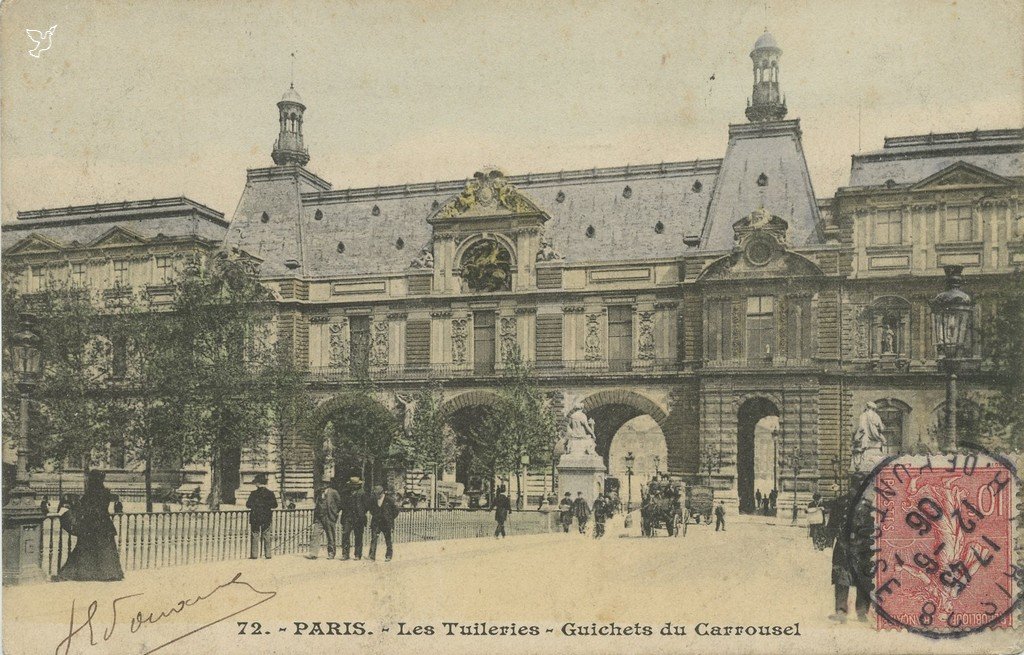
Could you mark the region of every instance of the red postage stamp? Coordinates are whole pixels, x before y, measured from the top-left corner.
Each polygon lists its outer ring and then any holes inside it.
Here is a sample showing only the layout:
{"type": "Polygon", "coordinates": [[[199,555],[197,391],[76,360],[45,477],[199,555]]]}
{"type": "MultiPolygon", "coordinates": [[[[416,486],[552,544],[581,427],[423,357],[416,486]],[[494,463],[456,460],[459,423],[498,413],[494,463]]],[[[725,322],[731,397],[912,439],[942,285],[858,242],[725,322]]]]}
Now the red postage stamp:
{"type": "Polygon", "coordinates": [[[874,507],[873,562],[874,603],[880,629],[905,629],[934,636],[957,636],[987,628],[1012,627],[1018,597],[1020,569],[1014,563],[1014,525],[1016,481],[1014,465],[998,456],[976,453],[948,455],[940,458],[907,456],[877,466],[865,497],[872,497],[874,507]]]}

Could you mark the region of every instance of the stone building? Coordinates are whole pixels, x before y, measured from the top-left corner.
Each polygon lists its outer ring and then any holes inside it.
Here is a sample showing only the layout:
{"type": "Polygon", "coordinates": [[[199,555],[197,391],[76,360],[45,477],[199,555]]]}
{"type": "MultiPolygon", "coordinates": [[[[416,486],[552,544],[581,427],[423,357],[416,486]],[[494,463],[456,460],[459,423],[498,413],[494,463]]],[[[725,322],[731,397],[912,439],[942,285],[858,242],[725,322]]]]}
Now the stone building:
{"type": "MultiPolygon", "coordinates": [[[[249,170],[237,211],[220,238],[262,260],[261,274],[279,299],[278,327],[307,373],[320,427],[345,410],[344,392],[365,372],[380,386],[379,401],[394,412],[427,380],[441,381],[455,431],[462,433],[495,398],[495,385],[513,351],[535,364],[538,381],[562,409],[578,401],[596,424],[598,447],[613,475],[624,476],[623,454],[638,447],[636,473],[660,470],[693,481],[710,481],[727,503],[751,511],[756,491],[778,490],[781,509],[819,489],[829,496],[848,466],[850,436],[864,401],[878,402],[894,448],[940,447],[943,388],[930,339],[927,300],[942,288],[942,265],[963,264],[982,316],[991,303],[986,297],[1024,262],[1020,203],[1024,130],[1003,130],[893,138],[880,151],[853,156],[850,183],[828,199],[816,198],[803,152],[799,119],[784,120],[788,110],[779,83],[782,49],[766,32],[751,51],[754,81],[744,123],[730,125],[722,159],[517,175],[486,167],[466,179],[340,190],[305,167],[312,161],[301,134],[306,106],[292,87],[278,104],[280,133],[272,151],[274,166],[249,170]]],[[[293,435],[287,463],[289,484],[308,488],[320,446],[316,424],[309,435],[293,435]]],[[[552,488],[552,462],[531,462],[524,493],[531,503],[552,488]]],[[[243,481],[259,470],[276,471],[275,461],[244,463],[243,481]]],[[[980,364],[966,384],[984,394],[986,382],[980,364]]],[[[448,475],[467,484],[465,458],[448,475]]]]}

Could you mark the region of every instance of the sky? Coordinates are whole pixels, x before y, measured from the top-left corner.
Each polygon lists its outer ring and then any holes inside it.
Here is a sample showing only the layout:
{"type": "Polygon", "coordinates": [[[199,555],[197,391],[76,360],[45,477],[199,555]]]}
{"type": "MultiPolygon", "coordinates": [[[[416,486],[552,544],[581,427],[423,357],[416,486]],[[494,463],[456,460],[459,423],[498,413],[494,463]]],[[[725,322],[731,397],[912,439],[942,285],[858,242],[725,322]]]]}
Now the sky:
{"type": "Polygon", "coordinates": [[[289,85],[294,51],[294,84],[307,106],[304,129],[311,170],[340,188],[461,179],[489,164],[513,174],[714,158],[724,155],[729,123],[741,123],[752,80],[750,48],[767,25],[783,49],[779,79],[792,117],[801,119],[806,154],[817,196],[827,197],[848,180],[851,153],[881,148],[884,136],[1024,126],[1024,4],[1016,0],[695,1],[419,0],[327,2],[312,0],[5,0],[0,9],[0,216],[9,221],[21,210],[184,195],[232,216],[244,186],[246,169],[267,166],[278,126],[276,102],[289,85]],[[32,58],[25,29],[45,30],[56,24],[51,48],[32,58]]]}

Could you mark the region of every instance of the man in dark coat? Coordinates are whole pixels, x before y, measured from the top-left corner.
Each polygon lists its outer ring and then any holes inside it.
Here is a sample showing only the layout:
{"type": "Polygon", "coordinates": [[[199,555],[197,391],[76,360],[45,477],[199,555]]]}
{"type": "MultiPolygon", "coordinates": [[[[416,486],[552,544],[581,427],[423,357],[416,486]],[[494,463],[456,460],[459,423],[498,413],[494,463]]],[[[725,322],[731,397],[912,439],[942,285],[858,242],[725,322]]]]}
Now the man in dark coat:
{"type": "Polygon", "coordinates": [[[725,513],[724,504],[721,500],[717,506],[716,506],[714,511],[716,519],[716,523],[715,532],[720,530],[725,531],[725,513]]]}
{"type": "Polygon", "coordinates": [[[250,511],[249,519],[250,523],[250,560],[259,558],[261,548],[266,559],[271,559],[270,531],[272,520],[272,512],[278,505],[275,494],[267,488],[267,474],[259,473],[253,478],[257,488],[251,492],[245,504],[250,511]]]}
{"type": "Polygon", "coordinates": [[[511,510],[511,505],[510,500],[505,491],[504,485],[498,488],[498,492],[494,500],[495,518],[497,524],[494,534],[495,538],[506,536],[505,527],[505,523],[511,510]]]}
{"type": "Polygon", "coordinates": [[[319,550],[319,531],[323,532],[327,542],[328,559],[334,559],[336,552],[336,526],[340,512],[341,500],[339,493],[330,484],[322,484],[318,491],[314,508],[314,534],[316,538],[311,540],[311,547],[308,557],[316,560],[319,550]]]}
{"type": "Polygon", "coordinates": [[[347,486],[345,495],[341,498],[341,518],[342,522],[341,559],[348,560],[350,551],[350,538],[354,536],[355,559],[360,560],[362,556],[363,537],[366,525],[369,503],[366,493],[363,489],[361,479],[357,477],[351,477],[347,486]]]}
{"type": "Polygon", "coordinates": [[[571,497],[571,493],[567,491],[564,495],[559,504],[560,518],[564,533],[568,533],[571,525],[573,514],[573,502],[571,497]]]}
{"type": "Polygon", "coordinates": [[[383,533],[386,547],[385,561],[390,561],[393,556],[393,544],[392,537],[395,519],[399,513],[399,509],[389,493],[379,485],[374,488],[374,494],[370,506],[371,520],[370,524],[371,532],[371,539],[369,555],[369,560],[375,560],[379,534],[383,533]]]}
{"type": "Polygon", "coordinates": [[[605,532],[605,526],[606,520],[610,514],[610,502],[605,495],[599,495],[595,500],[593,506],[593,511],[595,526],[594,538],[601,538],[605,532]]]}
{"type": "Polygon", "coordinates": [[[870,574],[872,567],[871,536],[874,526],[874,520],[869,506],[863,505],[859,506],[852,517],[848,516],[849,497],[838,497],[832,506],[826,530],[829,536],[834,539],[832,563],[832,582],[835,594],[835,612],[827,618],[841,623],[845,623],[848,613],[848,603],[850,587],[855,586],[857,590],[855,602],[855,610],[860,621],[867,621],[870,604],[870,595],[873,587],[870,574]],[[859,565],[862,569],[862,575],[857,576],[854,569],[859,565]]]}
{"type": "Polygon", "coordinates": [[[586,529],[586,525],[590,515],[590,508],[587,502],[584,498],[582,492],[578,492],[577,497],[573,502],[573,514],[576,518],[580,534],[584,534],[586,529]]]}

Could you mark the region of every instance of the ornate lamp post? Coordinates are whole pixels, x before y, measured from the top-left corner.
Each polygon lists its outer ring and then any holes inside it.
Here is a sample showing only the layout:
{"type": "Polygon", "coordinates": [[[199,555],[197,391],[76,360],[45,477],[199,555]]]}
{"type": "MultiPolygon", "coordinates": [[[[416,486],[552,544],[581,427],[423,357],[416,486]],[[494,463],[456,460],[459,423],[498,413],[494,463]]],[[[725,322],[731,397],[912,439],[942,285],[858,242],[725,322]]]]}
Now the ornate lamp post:
{"type": "Polygon", "coordinates": [[[632,478],[633,472],[633,467],[635,463],[635,457],[630,450],[625,457],[626,471],[628,480],[627,497],[627,515],[631,509],[632,478]]]}
{"type": "Polygon", "coordinates": [[[522,485],[524,480],[526,477],[527,468],[530,462],[530,458],[528,454],[522,454],[520,460],[520,467],[517,473],[517,491],[516,510],[522,510],[524,506],[524,497],[522,485]]]}
{"type": "Polygon", "coordinates": [[[956,371],[958,363],[966,354],[971,327],[973,311],[973,298],[961,289],[963,267],[958,265],[944,266],[946,288],[931,301],[933,324],[933,333],[939,357],[939,370],[947,375],[946,403],[947,433],[948,446],[955,448],[957,443],[956,371]]]}
{"type": "Polygon", "coordinates": [[[42,359],[38,346],[39,338],[32,330],[35,320],[33,315],[26,313],[20,316],[24,328],[13,336],[13,362],[18,378],[18,385],[21,393],[20,402],[20,432],[17,447],[17,472],[16,479],[20,482],[26,482],[28,471],[29,409],[30,396],[42,367],[42,359]]]}

